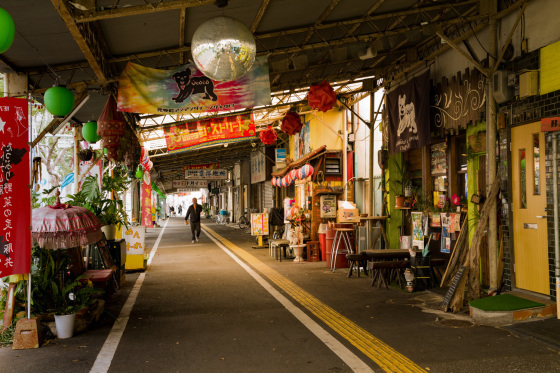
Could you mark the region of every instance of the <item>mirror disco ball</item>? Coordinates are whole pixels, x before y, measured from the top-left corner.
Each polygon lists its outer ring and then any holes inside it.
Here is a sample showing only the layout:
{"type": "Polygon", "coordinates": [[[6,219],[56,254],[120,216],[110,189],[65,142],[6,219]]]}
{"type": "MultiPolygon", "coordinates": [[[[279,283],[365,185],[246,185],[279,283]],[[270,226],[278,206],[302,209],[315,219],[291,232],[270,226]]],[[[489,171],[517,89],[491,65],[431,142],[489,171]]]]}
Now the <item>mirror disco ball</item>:
{"type": "Polygon", "coordinates": [[[252,66],[254,62],[256,53],[256,46],[254,37],[248,28],[237,20],[230,17],[221,16],[210,19],[198,27],[193,36],[191,44],[191,48],[193,59],[197,67],[203,74],[212,79],[218,81],[232,81],[244,75],[252,66]]]}

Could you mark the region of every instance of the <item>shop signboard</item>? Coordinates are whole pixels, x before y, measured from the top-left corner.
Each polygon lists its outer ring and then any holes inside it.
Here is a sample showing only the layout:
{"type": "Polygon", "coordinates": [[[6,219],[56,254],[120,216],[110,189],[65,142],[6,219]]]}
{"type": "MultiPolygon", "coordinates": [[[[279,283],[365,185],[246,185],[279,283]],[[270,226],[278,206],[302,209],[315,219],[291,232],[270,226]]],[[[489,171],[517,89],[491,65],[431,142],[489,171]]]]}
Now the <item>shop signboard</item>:
{"type": "Polygon", "coordinates": [[[207,164],[203,164],[193,165],[183,166],[183,171],[187,169],[218,169],[219,167],[219,163],[209,163],[207,164]]]}
{"type": "Polygon", "coordinates": [[[552,131],[556,131],[560,130],[560,117],[553,117],[551,118],[542,118],[541,121],[541,131],[546,132],[552,131]]]}
{"type": "Polygon", "coordinates": [[[139,226],[131,226],[125,230],[124,237],[126,244],[127,255],[143,255],[145,250],[145,227],[139,226]]]}
{"type": "Polygon", "coordinates": [[[196,192],[200,192],[200,188],[178,188],[177,191],[177,193],[185,193],[196,192]]]}
{"type": "Polygon", "coordinates": [[[206,180],[189,180],[180,179],[176,180],[173,180],[172,187],[175,188],[208,188],[208,181],[206,180]]]}
{"type": "Polygon", "coordinates": [[[196,170],[186,169],[184,172],[185,180],[223,180],[227,179],[228,174],[226,169],[200,169],[196,170]]]}
{"type": "Polygon", "coordinates": [[[152,201],[151,196],[152,192],[150,174],[149,172],[143,172],[142,192],[141,199],[142,203],[141,216],[141,225],[151,228],[153,227],[152,214],[152,201]]]}
{"type": "Polygon", "coordinates": [[[30,183],[30,170],[28,128],[28,103],[26,99],[12,98],[0,98],[0,131],[2,131],[2,143],[0,147],[0,193],[1,197],[0,210],[0,277],[8,276],[14,274],[24,274],[30,272],[31,253],[31,236],[30,232],[31,220],[31,195],[29,187],[30,183]]]}
{"type": "Polygon", "coordinates": [[[256,236],[269,235],[269,231],[268,214],[260,213],[255,214],[251,214],[251,232],[252,236],[256,236]]]}
{"type": "Polygon", "coordinates": [[[266,157],[262,152],[258,151],[253,151],[250,158],[251,168],[251,184],[262,182],[266,181],[266,157]]]}
{"type": "Polygon", "coordinates": [[[278,148],[276,149],[275,150],[275,155],[276,165],[278,166],[279,163],[284,164],[286,163],[287,155],[287,149],[283,148],[278,148]]]}

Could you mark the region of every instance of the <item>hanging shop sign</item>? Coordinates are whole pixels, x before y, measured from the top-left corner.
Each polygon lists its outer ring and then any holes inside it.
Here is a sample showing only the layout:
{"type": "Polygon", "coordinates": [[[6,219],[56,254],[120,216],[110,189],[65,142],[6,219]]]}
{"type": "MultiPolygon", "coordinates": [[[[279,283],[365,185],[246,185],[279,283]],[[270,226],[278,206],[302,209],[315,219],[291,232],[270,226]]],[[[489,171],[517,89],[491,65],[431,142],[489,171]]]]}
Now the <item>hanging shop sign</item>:
{"type": "Polygon", "coordinates": [[[213,112],[229,110],[235,110],[264,105],[269,105],[271,101],[270,84],[267,58],[264,56],[256,58],[250,72],[235,80],[227,82],[214,81],[201,73],[193,63],[167,70],[153,69],[129,62],[119,79],[118,100],[119,111],[150,114],[213,112]]]}
{"type": "Polygon", "coordinates": [[[444,77],[440,83],[436,84],[433,90],[433,100],[430,107],[430,111],[432,127],[432,132],[440,132],[442,135],[448,133],[458,133],[460,129],[466,129],[468,124],[480,121],[481,115],[486,109],[486,76],[476,69],[466,69],[464,74],[459,73],[450,80],[444,77]]]}
{"type": "Polygon", "coordinates": [[[210,118],[199,121],[183,123],[173,126],[164,129],[166,144],[169,153],[175,153],[197,149],[201,147],[212,145],[227,144],[242,141],[253,140],[259,138],[256,134],[255,125],[252,113],[218,118],[210,118]]]}
{"type": "Polygon", "coordinates": [[[173,180],[172,187],[175,188],[208,188],[208,181],[206,180],[186,180],[181,179],[177,180],[173,180]]]}
{"type": "Polygon", "coordinates": [[[419,148],[429,143],[430,137],[430,123],[429,108],[430,86],[429,70],[427,72],[407,83],[398,87],[387,95],[388,118],[389,124],[389,153],[393,154],[419,148]]]}
{"type": "Polygon", "coordinates": [[[198,170],[184,170],[185,179],[190,180],[223,180],[227,179],[228,172],[224,169],[202,169],[198,170]]]}
{"type": "Polygon", "coordinates": [[[541,131],[546,132],[552,131],[556,131],[560,130],[560,117],[553,117],[551,118],[542,118],[541,121],[541,131]]]}
{"type": "Polygon", "coordinates": [[[250,156],[251,172],[251,184],[262,182],[266,180],[266,157],[262,152],[258,151],[253,151],[250,156]]]}
{"type": "Polygon", "coordinates": [[[177,191],[177,193],[187,193],[196,192],[200,192],[200,188],[178,188],[177,191]]]}
{"type": "Polygon", "coordinates": [[[275,149],[275,156],[276,164],[283,163],[285,164],[286,163],[287,155],[287,150],[284,148],[279,148],[275,149]]]}
{"type": "Polygon", "coordinates": [[[1,197],[0,210],[0,277],[16,274],[30,273],[31,251],[31,237],[30,233],[31,217],[30,168],[28,134],[28,103],[25,99],[11,98],[0,98],[0,131],[2,131],[2,142],[0,146],[0,193],[1,197]]]}
{"type": "Polygon", "coordinates": [[[144,172],[142,180],[142,196],[141,225],[151,228],[153,227],[152,214],[152,197],[151,199],[152,190],[150,176],[150,172],[144,172]]]}
{"type": "Polygon", "coordinates": [[[219,167],[219,163],[209,163],[207,164],[203,164],[193,165],[183,166],[183,171],[187,169],[218,169],[219,167]]]}

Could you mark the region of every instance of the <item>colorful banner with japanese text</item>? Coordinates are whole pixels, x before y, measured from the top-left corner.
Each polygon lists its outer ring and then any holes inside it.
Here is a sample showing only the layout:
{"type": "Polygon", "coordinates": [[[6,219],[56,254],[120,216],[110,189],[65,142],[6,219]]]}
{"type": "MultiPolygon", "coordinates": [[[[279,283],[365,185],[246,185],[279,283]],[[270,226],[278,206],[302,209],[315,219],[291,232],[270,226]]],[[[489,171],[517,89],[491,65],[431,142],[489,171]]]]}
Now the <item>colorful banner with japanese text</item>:
{"type": "Polygon", "coordinates": [[[183,171],[187,169],[218,169],[219,167],[219,163],[209,163],[207,164],[203,164],[193,165],[183,166],[183,171]]]}
{"type": "Polygon", "coordinates": [[[141,219],[141,225],[149,228],[153,228],[152,213],[152,200],[151,198],[152,192],[150,174],[149,172],[144,172],[142,180],[142,195],[141,193],[142,198],[141,219]]]}
{"type": "Polygon", "coordinates": [[[254,120],[251,112],[247,114],[218,118],[211,118],[199,121],[179,124],[168,128],[164,128],[165,137],[167,148],[169,153],[175,153],[197,149],[204,146],[229,143],[257,139],[254,120]]]}
{"type": "Polygon", "coordinates": [[[28,138],[28,103],[26,99],[12,98],[0,98],[0,129],[2,133],[0,149],[0,193],[1,197],[0,204],[0,277],[8,276],[14,274],[30,273],[31,251],[31,195],[29,187],[30,183],[30,166],[28,138]]]}
{"type": "Polygon", "coordinates": [[[166,114],[208,112],[235,110],[270,104],[271,99],[269,75],[267,58],[264,56],[256,58],[252,68],[249,72],[236,80],[227,82],[214,81],[202,74],[193,63],[167,70],[153,69],[129,62],[119,79],[118,98],[118,111],[151,114],[166,114]]]}

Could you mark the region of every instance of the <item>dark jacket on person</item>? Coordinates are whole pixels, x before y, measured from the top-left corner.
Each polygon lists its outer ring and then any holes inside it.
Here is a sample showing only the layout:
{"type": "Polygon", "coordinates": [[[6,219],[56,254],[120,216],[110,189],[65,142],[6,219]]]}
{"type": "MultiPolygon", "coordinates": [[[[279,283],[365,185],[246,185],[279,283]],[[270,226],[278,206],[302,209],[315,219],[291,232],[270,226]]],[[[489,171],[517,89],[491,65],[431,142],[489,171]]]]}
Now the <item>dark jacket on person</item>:
{"type": "Polygon", "coordinates": [[[196,204],[196,209],[195,211],[194,205],[189,206],[184,220],[188,220],[190,215],[190,222],[195,223],[200,222],[200,218],[202,210],[202,208],[200,204],[196,204]]]}

